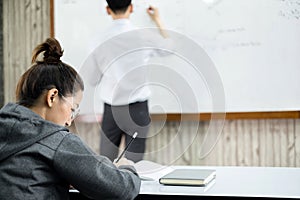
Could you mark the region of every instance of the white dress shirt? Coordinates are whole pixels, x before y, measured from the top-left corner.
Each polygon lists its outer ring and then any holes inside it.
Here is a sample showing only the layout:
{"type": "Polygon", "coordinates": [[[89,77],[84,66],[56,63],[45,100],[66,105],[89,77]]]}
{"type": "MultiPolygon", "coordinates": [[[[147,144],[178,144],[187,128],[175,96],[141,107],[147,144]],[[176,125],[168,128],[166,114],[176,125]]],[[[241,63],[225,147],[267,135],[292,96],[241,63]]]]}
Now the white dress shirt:
{"type": "Polygon", "coordinates": [[[111,105],[124,105],[136,102],[147,100],[151,94],[147,81],[148,68],[147,63],[151,56],[163,56],[169,53],[160,49],[165,49],[169,42],[160,35],[158,29],[138,29],[127,19],[119,19],[114,21],[106,33],[99,36],[93,44],[95,48],[88,57],[81,68],[83,79],[94,86],[100,85],[100,93],[98,94],[103,101],[111,105]]]}

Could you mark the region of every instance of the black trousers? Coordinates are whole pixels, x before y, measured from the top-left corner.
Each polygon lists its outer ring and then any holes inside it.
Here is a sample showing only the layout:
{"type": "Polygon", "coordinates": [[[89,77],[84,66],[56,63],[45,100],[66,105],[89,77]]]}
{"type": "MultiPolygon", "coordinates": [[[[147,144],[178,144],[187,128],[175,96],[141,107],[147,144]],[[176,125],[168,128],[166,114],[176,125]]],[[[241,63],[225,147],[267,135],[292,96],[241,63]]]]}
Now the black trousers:
{"type": "Polygon", "coordinates": [[[142,160],[144,155],[146,143],[147,136],[149,129],[151,121],[148,108],[148,101],[143,102],[138,102],[127,105],[117,106],[112,106],[108,104],[104,103],[104,109],[103,118],[101,126],[102,130],[101,131],[100,154],[108,157],[112,161],[117,158],[119,150],[119,146],[123,135],[125,136],[125,140],[126,146],[136,131],[138,134],[134,141],[133,141],[125,154],[125,157],[135,162],[142,160]]]}

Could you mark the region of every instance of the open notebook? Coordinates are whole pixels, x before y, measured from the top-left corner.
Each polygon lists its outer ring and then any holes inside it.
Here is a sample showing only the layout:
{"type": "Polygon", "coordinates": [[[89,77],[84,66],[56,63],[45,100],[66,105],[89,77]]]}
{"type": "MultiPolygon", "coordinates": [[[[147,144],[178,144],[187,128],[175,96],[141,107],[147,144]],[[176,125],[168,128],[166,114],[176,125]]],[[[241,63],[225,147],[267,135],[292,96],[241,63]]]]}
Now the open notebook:
{"type": "Polygon", "coordinates": [[[160,178],[165,175],[173,171],[174,171],[174,169],[173,167],[161,165],[151,161],[143,160],[136,163],[135,163],[134,167],[136,168],[137,172],[142,180],[149,181],[159,181],[160,178]]]}

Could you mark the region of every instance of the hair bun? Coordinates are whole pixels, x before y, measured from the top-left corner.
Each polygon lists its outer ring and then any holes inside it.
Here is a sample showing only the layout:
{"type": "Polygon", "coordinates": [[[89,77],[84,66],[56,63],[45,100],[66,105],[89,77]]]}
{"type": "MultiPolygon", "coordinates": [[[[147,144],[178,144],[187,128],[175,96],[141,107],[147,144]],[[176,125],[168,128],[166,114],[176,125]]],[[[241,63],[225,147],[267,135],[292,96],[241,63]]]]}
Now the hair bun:
{"type": "Polygon", "coordinates": [[[61,62],[60,57],[62,57],[63,53],[63,51],[58,41],[54,38],[47,38],[45,42],[37,46],[33,52],[32,61],[32,63],[37,62],[37,57],[38,57],[41,52],[45,52],[44,53],[43,61],[38,61],[39,62],[51,63],[53,64],[61,62]]]}
{"type": "Polygon", "coordinates": [[[63,54],[63,50],[62,50],[60,45],[58,41],[56,39],[52,38],[48,38],[45,42],[45,45],[46,49],[44,53],[44,62],[49,63],[56,63],[60,62],[60,58],[63,54]]]}
{"type": "Polygon", "coordinates": [[[60,57],[62,56],[62,53],[60,54],[56,52],[47,52],[47,50],[44,54],[44,62],[49,63],[56,63],[60,61],[60,57]]]}

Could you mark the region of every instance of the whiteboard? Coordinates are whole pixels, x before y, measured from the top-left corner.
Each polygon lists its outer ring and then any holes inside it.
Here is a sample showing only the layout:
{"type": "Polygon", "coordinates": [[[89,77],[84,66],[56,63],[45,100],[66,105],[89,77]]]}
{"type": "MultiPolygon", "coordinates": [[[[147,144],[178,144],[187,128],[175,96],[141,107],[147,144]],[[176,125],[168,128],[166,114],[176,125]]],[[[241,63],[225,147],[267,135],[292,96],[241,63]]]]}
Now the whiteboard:
{"type": "MultiPolygon", "coordinates": [[[[194,63],[180,55],[170,56],[166,59],[153,59],[149,72],[152,94],[149,107],[151,113],[190,113],[213,112],[291,111],[300,109],[300,44],[300,1],[296,0],[162,0],[133,0],[134,12],[131,17],[132,22],[140,28],[155,27],[144,10],[150,5],[158,7],[162,20],[166,27],[174,37],[183,36],[186,41],[195,43],[199,51],[199,59],[202,58],[207,65],[212,68],[211,74],[202,69],[195,69],[194,63]]],[[[82,64],[90,51],[87,46],[94,34],[103,32],[112,20],[106,13],[104,0],[54,0],[54,30],[55,36],[61,43],[65,51],[63,60],[73,66],[79,71],[82,64]]],[[[95,94],[97,92],[86,84],[85,98],[81,106],[83,114],[102,112],[101,101],[95,94]]]]}

